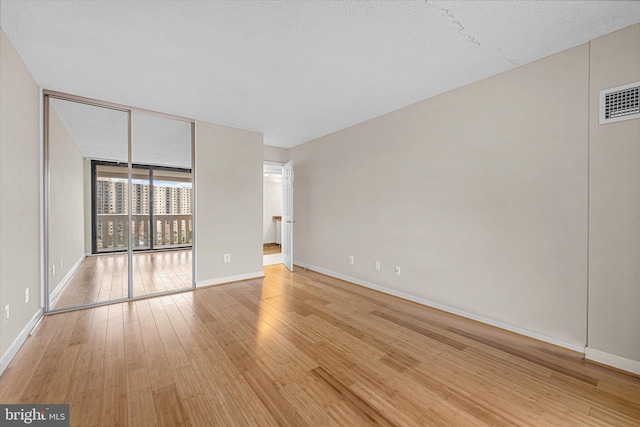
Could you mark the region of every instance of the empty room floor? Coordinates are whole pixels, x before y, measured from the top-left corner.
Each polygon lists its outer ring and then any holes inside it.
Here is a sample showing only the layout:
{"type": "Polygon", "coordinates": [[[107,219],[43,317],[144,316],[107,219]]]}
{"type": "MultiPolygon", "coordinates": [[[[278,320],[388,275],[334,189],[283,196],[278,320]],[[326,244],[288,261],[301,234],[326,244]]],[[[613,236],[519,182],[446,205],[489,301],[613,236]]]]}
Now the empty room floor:
{"type": "Polygon", "coordinates": [[[640,378],[583,361],[582,355],[299,268],[292,273],[280,265],[265,268],[266,277],[171,295],[46,316],[0,379],[0,403],[70,403],[71,425],[149,425],[362,426],[583,425],[637,426],[640,422],[640,378]]]}
{"type": "MultiPolygon", "coordinates": [[[[128,290],[127,253],[88,256],[84,260],[65,288],[60,293],[51,305],[52,309],[57,309],[77,306],[118,299],[127,297],[128,290]]],[[[153,252],[141,252],[132,254],[133,266],[133,288],[134,296],[139,296],[187,288],[192,287],[192,249],[153,252]]]]}

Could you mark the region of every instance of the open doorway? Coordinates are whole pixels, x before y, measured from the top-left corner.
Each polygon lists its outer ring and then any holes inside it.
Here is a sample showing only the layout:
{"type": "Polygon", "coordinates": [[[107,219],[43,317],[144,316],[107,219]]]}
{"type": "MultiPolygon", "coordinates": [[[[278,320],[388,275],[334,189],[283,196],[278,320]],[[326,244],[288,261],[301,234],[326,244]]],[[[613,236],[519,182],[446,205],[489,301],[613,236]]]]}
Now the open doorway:
{"type": "Polygon", "coordinates": [[[282,208],[283,204],[282,187],[282,165],[278,163],[265,162],[263,169],[263,266],[278,264],[283,263],[282,252],[282,208]]]}

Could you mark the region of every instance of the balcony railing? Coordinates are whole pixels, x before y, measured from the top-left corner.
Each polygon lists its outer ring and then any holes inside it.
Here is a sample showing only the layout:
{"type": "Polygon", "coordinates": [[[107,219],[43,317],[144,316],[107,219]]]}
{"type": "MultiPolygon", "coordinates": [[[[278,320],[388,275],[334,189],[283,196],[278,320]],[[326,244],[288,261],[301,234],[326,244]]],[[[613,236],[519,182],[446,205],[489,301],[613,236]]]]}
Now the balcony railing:
{"type": "Polygon", "coordinates": [[[129,230],[132,230],[132,237],[133,249],[164,249],[183,246],[190,246],[192,242],[192,214],[153,214],[154,226],[152,230],[149,214],[133,214],[131,226],[128,225],[128,214],[98,214],[96,224],[97,252],[106,252],[118,250],[123,250],[127,248],[129,230]]]}

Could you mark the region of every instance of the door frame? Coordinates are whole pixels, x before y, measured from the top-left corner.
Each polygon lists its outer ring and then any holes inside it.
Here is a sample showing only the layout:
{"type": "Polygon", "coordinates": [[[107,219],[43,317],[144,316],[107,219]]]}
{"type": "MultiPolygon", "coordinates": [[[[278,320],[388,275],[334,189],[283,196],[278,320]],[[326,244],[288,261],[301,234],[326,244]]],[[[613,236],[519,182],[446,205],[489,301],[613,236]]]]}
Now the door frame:
{"type": "MultiPolygon", "coordinates": [[[[263,166],[262,170],[263,174],[270,174],[281,175],[283,163],[270,161],[263,161],[263,166]]],[[[280,239],[281,241],[282,229],[282,222],[280,221],[275,223],[276,229],[276,244],[277,240],[278,234],[280,235],[280,239]],[[280,229],[278,231],[278,224],[280,225],[280,229]]],[[[263,221],[266,219],[264,209],[265,193],[264,184],[267,177],[263,176],[263,189],[262,193],[263,197],[263,213],[263,221]]],[[[268,256],[263,254],[263,266],[274,265],[282,264],[282,252],[280,252],[280,262],[271,263],[266,265],[264,263],[264,258],[268,256]]],[[[280,198],[282,201],[282,189],[280,184],[279,186],[280,198]]],[[[263,238],[263,249],[264,247],[264,224],[263,222],[263,228],[262,232],[263,238]]],[[[280,216],[282,211],[282,207],[280,204],[280,216]]],[[[280,250],[282,246],[280,241],[280,250]]]]}
{"type": "MultiPolygon", "coordinates": [[[[267,161],[263,161],[263,173],[273,173],[283,175],[283,168],[286,164],[293,163],[291,162],[283,163],[279,162],[267,161]]],[[[282,262],[280,263],[286,266],[284,256],[284,235],[283,231],[285,226],[285,220],[283,215],[281,222],[281,228],[280,232],[281,242],[281,248],[282,262]]],[[[291,243],[287,246],[291,248],[291,253],[290,257],[291,261],[291,272],[293,265],[293,247],[292,243],[293,237],[293,227],[291,224],[290,228],[291,236],[291,243]]],[[[281,181],[282,205],[281,213],[284,215],[284,209],[285,199],[284,194],[283,181],[281,181]]],[[[291,211],[293,207],[293,191],[291,197],[291,211]]],[[[264,190],[263,192],[263,198],[264,196],[264,190]]],[[[264,217],[264,210],[263,215],[264,217]]]]}

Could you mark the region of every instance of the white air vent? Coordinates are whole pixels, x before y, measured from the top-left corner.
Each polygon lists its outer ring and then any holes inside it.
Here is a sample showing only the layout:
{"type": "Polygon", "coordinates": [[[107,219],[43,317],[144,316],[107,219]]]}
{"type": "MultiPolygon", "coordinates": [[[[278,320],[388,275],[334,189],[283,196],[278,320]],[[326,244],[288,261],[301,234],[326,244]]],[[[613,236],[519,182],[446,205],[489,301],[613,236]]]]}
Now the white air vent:
{"type": "Polygon", "coordinates": [[[631,84],[600,91],[600,106],[599,123],[603,124],[638,118],[640,118],[640,82],[636,82],[631,84]]]}

